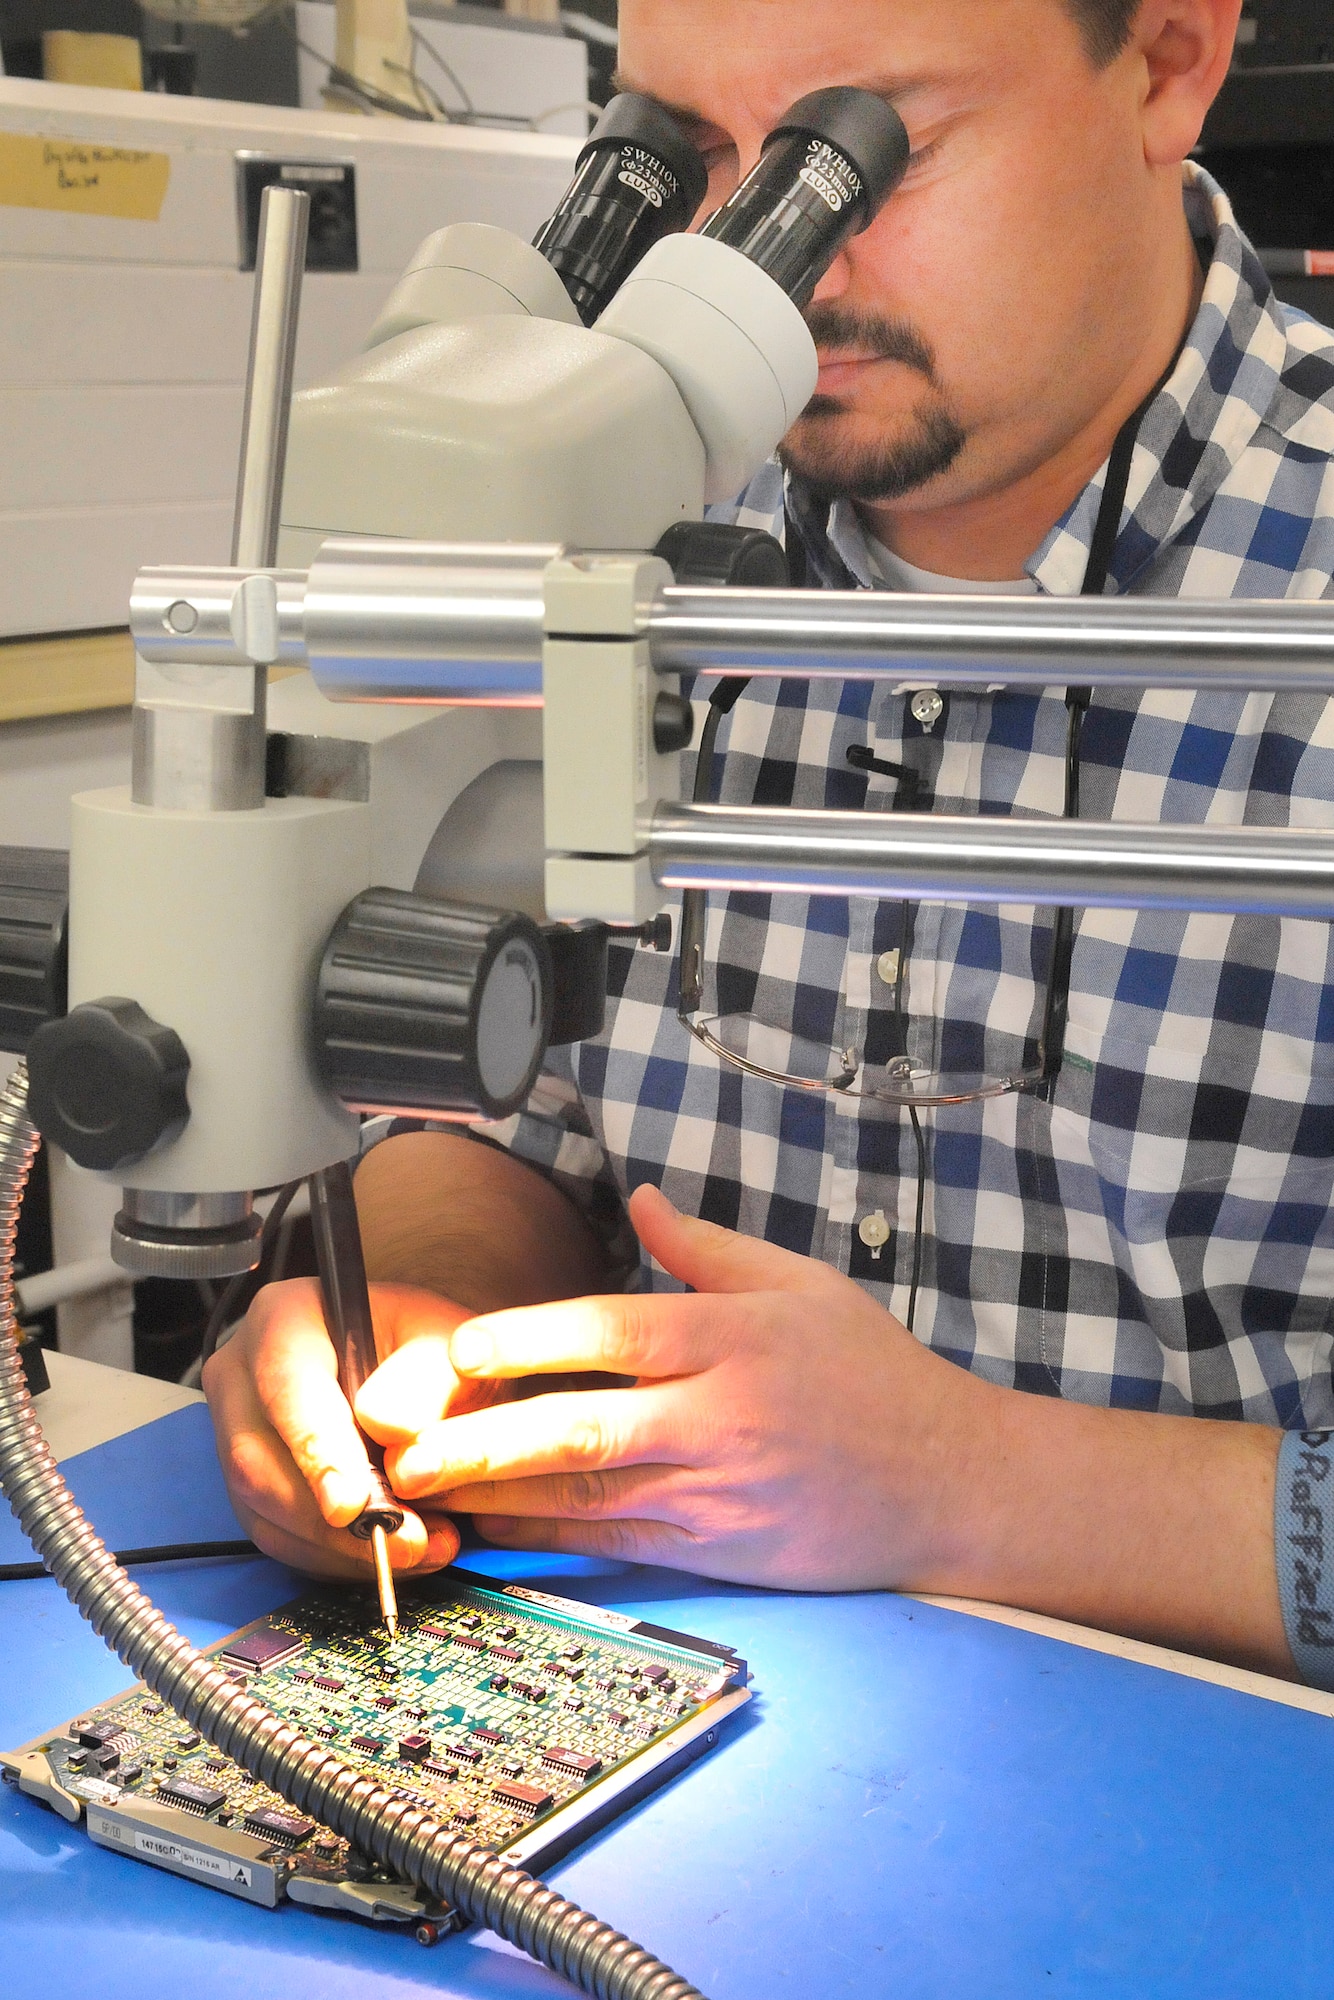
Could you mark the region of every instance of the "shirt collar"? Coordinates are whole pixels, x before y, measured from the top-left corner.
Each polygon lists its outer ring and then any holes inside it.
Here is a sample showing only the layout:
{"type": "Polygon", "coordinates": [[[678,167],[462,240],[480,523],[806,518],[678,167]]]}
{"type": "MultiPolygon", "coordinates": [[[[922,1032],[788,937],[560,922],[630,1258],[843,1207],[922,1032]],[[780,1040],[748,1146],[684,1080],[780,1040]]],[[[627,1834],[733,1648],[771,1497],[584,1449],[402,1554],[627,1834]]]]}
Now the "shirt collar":
{"type": "MultiPolygon", "coordinates": [[[[1127,590],[1146,565],[1204,509],[1257,435],[1280,387],[1288,340],[1282,312],[1258,258],[1239,229],[1225,193],[1202,168],[1186,163],[1184,200],[1189,227],[1209,260],[1200,307],[1172,373],[1142,421],[1132,462],[1125,508],[1109,568],[1114,589],[1127,590]]],[[[841,498],[829,506],[814,500],[798,477],[788,475],[788,517],[804,545],[813,580],[832,588],[879,587],[861,522],[851,501],[841,498]]],[[[1107,471],[1105,464],[1024,567],[1045,595],[1076,595],[1082,585],[1107,471]]]]}

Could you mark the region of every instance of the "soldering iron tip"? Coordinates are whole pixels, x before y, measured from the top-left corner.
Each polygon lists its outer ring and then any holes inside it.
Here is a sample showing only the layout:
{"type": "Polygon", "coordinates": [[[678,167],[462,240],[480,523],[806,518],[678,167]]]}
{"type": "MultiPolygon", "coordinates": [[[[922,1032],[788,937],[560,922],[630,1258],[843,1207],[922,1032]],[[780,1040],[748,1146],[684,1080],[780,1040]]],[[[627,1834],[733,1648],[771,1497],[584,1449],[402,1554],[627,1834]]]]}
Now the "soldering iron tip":
{"type": "Polygon", "coordinates": [[[378,1592],[383,1620],[391,1642],[397,1637],[399,1621],[398,1609],[392,1567],[389,1554],[387,1537],[383,1528],[376,1526],[371,1537],[378,1592]]]}

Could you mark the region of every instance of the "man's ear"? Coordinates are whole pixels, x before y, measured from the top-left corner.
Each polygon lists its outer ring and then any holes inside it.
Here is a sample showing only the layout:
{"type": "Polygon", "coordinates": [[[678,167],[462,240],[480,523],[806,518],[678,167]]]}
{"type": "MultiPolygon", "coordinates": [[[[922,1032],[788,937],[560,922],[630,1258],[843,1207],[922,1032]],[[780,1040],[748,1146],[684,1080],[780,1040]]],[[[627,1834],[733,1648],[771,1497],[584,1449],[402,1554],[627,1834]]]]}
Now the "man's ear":
{"type": "Polygon", "coordinates": [[[1198,141],[1208,111],[1222,86],[1231,64],[1242,0],[1144,0],[1132,32],[1132,48],[1142,68],[1144,83],[1142,114],[1145,156],[1150,167],[1179,166],[1198,141]]]}

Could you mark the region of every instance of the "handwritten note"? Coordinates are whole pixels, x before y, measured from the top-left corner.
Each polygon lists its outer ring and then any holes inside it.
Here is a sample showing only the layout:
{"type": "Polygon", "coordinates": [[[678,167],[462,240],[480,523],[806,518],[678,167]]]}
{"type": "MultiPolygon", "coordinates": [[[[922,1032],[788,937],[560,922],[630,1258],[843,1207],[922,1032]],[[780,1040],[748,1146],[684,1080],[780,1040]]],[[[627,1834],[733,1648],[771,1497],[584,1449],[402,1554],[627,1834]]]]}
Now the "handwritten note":
{"type": "Polygon", "coordinates": [[[0,205],[150,221],[157,221],[170,178],[169,154],[120,148],[78,141],[0,132],[0,205]]]}

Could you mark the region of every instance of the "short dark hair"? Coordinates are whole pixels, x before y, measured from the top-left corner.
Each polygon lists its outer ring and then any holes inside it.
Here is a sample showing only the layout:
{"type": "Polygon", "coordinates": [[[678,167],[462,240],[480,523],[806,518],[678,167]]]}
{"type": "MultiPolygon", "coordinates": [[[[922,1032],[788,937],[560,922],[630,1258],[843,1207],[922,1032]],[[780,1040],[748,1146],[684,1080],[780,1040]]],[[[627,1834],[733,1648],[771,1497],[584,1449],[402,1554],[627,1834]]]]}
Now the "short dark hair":
{"type": "Polygon", "coordinates": [[[1140,8],[1141,0],[1064,0],[1080,29],[1091,59],[1100,68],[1106,66],[1119,55],[1127,43],[1134,20],[1140,8]]]}

